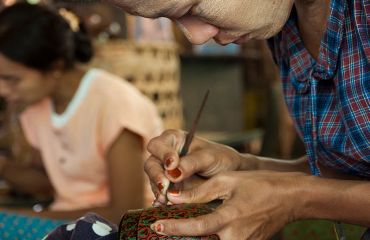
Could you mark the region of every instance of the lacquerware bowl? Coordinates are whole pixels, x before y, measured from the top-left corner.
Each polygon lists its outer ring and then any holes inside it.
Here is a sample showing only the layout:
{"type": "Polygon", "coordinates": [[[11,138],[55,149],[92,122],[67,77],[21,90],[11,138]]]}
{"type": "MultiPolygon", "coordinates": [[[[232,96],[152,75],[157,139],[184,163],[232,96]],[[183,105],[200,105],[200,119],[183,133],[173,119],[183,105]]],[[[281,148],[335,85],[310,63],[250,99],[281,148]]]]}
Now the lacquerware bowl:
{"type": "Polygon", "coordinates": [[[217,240],[219,239],[217,235],[213,235],[200,237],[192,237],[170,236],[166,236],[160,235],[151,230],[150,225],[160,219],[182,219],[191,218],[210,213],[215,209],[211,205],[203,204],[181,204],[179,205],[174,205],[158,207],[154,207],[146,209],[130,210],[125,213],[122,218],[119,227],[119,240],[191,240],[196,240],[200,239],[205,240],[217,240]]]}

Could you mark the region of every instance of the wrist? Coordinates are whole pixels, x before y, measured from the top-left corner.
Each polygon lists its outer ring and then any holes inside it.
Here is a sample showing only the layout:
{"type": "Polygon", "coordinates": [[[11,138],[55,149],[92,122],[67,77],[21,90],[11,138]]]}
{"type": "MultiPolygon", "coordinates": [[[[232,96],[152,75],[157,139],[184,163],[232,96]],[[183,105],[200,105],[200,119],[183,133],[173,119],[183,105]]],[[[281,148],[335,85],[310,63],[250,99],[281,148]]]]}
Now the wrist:
{"type": "Polygon", "coordinates": [[[339,189],[332,188],[328,182],[332,180],[322,179],[321,177],[306,175],[299,178],[297,182],[297,190],[294,197],[295,201],[294,208],[294,214],[295,220],[316,219],[332,219],[332,216],[330,216],[330,212],[334,212],[338,210],[335,201],[337,200],[339,189]]]}
{"type": "Polygon", "coordinates": [[[223,148],[225,147],[227,149],[222,149],[225,154],[224,157],[229,160],[225,162],[229,163],[227,164],[225,169],[228,171],[237,171],[240,169],[241,161],[241,154],[233,148],[229,147],[230,146],[224,146],[222,145],[223,148]]]}
{"type": "Polygon", "coordinates": [[[258,157],[254,155],[250,154],[242,154],[238,153],[239,157],[239,166],[237,170],[242,171],[248,171],[255,170],[259,170],[259,163],[260,161],[258,157]]]}
{"type": "Polygon", "coordinates": [[[292,215],[294,220],[313,219],[322,219],[336,221],[340,221],[365,226],[370,226],[369,216],[370,212],[368,208],[360,206],[368,206],[369,202],[368,198],[369,194],[370,184],[365,181],[342,180],[334,179],[329,179],[313,176],[305,176],[299,178],[296,183],[297,189],[292,197],[294,200],[292,215]]]}
{"type": "Polygon", "coordinates": [[[305,216],[307,207],[309,202],[308,198],[311,197],[309,192],[306,186],[306,182],[311,176],[306,175],[302,173],[297,174],[297,176],[293,179],[290,180],[291,186],[290,188],[287,188],[289,193],[288,199],[290,199],[289,203],[287,207],[290,208],[290,222],[296,221],[299,220],[307,219],[307,216],[305,216]]]}
{"type": "Polygon", "coordinates": [[[279,189],[277,189],[279,197],[274,200],[278,201],[280,198],[280,205],[283,210],[283,213],[286,224],[299,220],[307,219],[304,215],[307,211],[303,210],[307,205],[307,196],[306,179],[310,176],[300,172],[292,172],[288,173],[278,173],[280,174],[284,174],[284,176],[280,176],[278,180],[279,184],[279,189]]]}

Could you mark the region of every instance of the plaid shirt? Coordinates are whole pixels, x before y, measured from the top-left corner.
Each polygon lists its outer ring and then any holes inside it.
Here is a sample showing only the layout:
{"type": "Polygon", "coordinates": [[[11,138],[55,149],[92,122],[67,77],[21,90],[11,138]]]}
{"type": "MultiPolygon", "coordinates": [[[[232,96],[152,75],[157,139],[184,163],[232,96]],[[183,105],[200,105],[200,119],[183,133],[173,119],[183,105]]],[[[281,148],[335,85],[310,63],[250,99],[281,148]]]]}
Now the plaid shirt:
{"type": "MultiPolygon", "coordinates": [[[[299,133],[304,141],[312,173],[319,176],[318,162],[323,165],[341,172],[362,177],[370,180],[370,0],[331,0],[331,9],[326,32],[322,40],[318,60],[313,59],[305,47],[298,31],[296,14],[294,10],[282,31],[275,37],[269,40],[269,44],[276,62],[280,68],[280,75],[283,82],[283,90],[288,108],[296,124],[299,133]]],[[[370,239],[370,231],[369,231],[363,239],[370,239]]]]}

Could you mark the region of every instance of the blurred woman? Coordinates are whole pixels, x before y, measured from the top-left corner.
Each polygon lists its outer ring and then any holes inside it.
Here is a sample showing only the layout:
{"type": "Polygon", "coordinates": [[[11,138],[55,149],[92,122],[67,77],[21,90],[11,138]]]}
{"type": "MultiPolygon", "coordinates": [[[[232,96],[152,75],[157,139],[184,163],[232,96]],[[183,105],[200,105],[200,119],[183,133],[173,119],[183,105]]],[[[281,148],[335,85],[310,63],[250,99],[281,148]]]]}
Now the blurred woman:
{"type": "Polygon", "coordinates": [[[159,134],[161,130],[161,122],[154,105],[133,86],[118,77],[99,69],[86,69],[80,64],[89,62],[93,55],[91,42],[75,15],[64,9],[57,12],[41,6],[25,4],[17,4],[3,10],[0,14],[0,96],[4,97],[9,104],[25,107],[20,117],[21,125],[27,140],[40,154],[40,160],[34,159],[34,167],[21,167],[5,157],[0,158],[0,177],[4,179],[14,188],[27,193],[54,192],[54,201],[46,210],[37,212],[25,209],[17,209],[16,213],[61,219],[76,218],[83,215],[88,211],[93,211],[116,223],[125,209],[142,207],[143,199],[143,159],[146,154],[145,145],[149,139],[159,134]]]}

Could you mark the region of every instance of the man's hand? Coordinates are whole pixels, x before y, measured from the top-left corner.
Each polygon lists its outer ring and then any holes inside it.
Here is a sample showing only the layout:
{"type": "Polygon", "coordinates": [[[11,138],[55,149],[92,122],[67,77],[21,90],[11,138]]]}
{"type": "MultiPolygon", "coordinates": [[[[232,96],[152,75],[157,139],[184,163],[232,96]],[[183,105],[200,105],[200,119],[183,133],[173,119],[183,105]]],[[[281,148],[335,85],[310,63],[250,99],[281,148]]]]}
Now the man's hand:
{"type": "Polygon", "coordinates": [[[157,197],[157,203],[166,204],[166,194],[170,181],[176,183],[181,183],[185,189],[190,189],[202,182],[206,179],[222,172],[239,170],[240,162],[240,156],[238,152],[231,148],[195,137],[190,147],[188,154],[180,159],[179,154],[184,144],[185,138],[185,132],[173,130],[168,130],[158,137],[153,139],[148,146],[148,150],[151,154],[145,165],[145,170],[149,177],[153,191],[157,197]]]}
{"type": "Polygon", "coordinates": [[[161,220],[156,222],[152,225],[152,229],[163,235],[174,236],[204,236],[217,233],[222,240],[229,240],[250,239],[257,240],[268,239],[281,229],[286,224],[295,220],[295,211],[303,201],[300,201],[298,183],[306,175],[299,173],[281,173],[266,171],[249,171],[247,172],[229,172],[220,174],[208,180],[201,185],[188,191],[172,192],[168,194],[169,200],[175,204],[186,203],[206,203],[218,199],[224,199],[223,204],[210,214],[190,219],[172,220],[161,220]]]}

